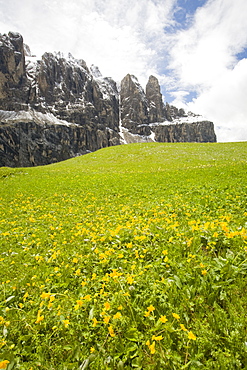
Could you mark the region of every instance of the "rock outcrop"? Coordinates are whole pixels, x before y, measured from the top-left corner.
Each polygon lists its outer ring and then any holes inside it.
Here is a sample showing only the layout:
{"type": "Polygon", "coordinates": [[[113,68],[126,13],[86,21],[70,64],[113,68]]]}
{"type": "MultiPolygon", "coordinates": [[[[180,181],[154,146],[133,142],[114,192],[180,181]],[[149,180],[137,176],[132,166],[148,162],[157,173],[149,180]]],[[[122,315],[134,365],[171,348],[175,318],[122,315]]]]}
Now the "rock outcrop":
{"type": "MultiPolygon", "coordinates": [[[[172,125],[168,124],[153,126],[152,130],[154,133],[154,137],[155,141],[160,142],[201,142],[199,143],[208,142],[216,142],[216,137],[214,131],[214,126],[212,122],[208,121],[202,121],[196,122],[196,121],[192,123],[188,122],[184,119],[184,123],[182,119],[179,123],[172,125]]],[[[187,117],[191,118],[190,116],[187,117]]]]}
{"type": "Polygon", "coordinates": [[[140,141],[165,141],[169,142],[180,141],[216,141],[213,124],[209,122],[201,122],[197,115],[188,117],[185,112],[169,105],[164,105],[159,83],[156,77],[150,76],[145,93],[135,76],[129,74],[122,80],[120,93],[113,79],[103,77],[96,65],[88,68],[84,60],[74,58],[70,54],[67,59],[60,53],[45,53],[40,60],[31,55],[30,48],[23,43],[23,39],[20,34],[11,32],[7,35],[0,35],[0,166],[26,166],[48,164],[99,149],[103,147],[124,143],[140,141]]]}
{"type": "Polygon", "coordinates": [[[44,165],[68,159],[76,156],[85,154],[110,145],[116,145],[119,143],[116,139],[115,132],[108,127],[103,130],[95,129],[94,125],[85,125],[69,124],[65,121],[57,119],[53,114],[41,113],[34,110],[30,111],[10,112],[6,112],[0,111],[0,166],[15,166],[20,167],[40,165],[44,165]]]}
{"type": "Polygon", "coordinates": [[[156,77],[150,75],[146,88],[146,95],[135,76],[129,74],[122,80],[120,93],[121,105],[121,135],[125,143],[154,141],[161,142],[216,142],[213,123],[202,119],[201,117],[190,112],[186,114],[183,109],[179,109],[166,103],[166,106],[163,101],[159,83],[156,77]]]}
{"type": "Polygon", "coordinates": [[[146,86],[146,96],[148,104],[148,115],[149,121],[150,123],[157,122],[164,122],[167,118],[167,116],[164,105],[162,95],[160,91],[160,86],[157,78],[151,75],[146,86]]]}
{"type": "Polygon", "coordinates": [[[0,36],[0,89],[1,109],[7,110],[16,108],[17,110],[22,108],[22,102],[24,105],[28,98],[28,86],[26,82],[25,63],[25,58],[24,51],[23,40],[22,36],[17,33],[11,33],[11,32],[7,35],[0,36]]]}
{"type": "Polygon", "coordinates": [[[87,128],[77,125],[62,125],[47,123],[37,124],[34,120],[29,122],[24,122],[20,121],[11,125],[1,126],[0,153],[1,151],[0,162],[0,166],[20,167],[40,165],[44,165],[64,160],[96,150],[100,147],[104,147],[108,145],[112,137],[112,132],[108,131],[107,133],[97,130],[87,128]]]}

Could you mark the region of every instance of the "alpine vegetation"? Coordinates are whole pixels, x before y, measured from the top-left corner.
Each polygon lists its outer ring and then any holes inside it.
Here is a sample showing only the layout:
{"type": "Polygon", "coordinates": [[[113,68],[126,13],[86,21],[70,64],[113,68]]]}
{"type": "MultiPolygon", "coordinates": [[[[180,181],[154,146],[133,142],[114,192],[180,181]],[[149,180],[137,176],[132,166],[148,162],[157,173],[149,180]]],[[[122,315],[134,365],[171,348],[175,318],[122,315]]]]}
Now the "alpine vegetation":
{"type": "Polygon", "coordinates": [[[0,297],[0,368],[28,370],[35,369],[59,370],[76,369],[137,369],[141,370],[214,369],[245,369],[247,365],[247,298],[246,294],[247,260],[247,143],[223,144],[211,143],[136,143],[105,148],[86,155],[46,166],[23,168],[1,168],[0,221],[0,297]]]}

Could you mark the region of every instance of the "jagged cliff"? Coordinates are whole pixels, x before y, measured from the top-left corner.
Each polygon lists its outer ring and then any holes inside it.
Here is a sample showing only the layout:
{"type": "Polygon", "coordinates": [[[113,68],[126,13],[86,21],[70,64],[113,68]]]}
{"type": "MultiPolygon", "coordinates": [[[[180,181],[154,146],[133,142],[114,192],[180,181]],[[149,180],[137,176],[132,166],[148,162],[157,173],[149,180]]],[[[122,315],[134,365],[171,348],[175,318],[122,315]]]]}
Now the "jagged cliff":
{"type": "Polygon", "coordinates": [[[121,125],[120,129],[121,135],[126,143],[151,141],[164,142],[213,142],[217,140],[214,131],[214,126],[212,122],[206,121],[199,116],[192,113],[185,114],[184,109],[179,109],[168,104],[164,105],[160,88],[159,83],[156,77],[150,76],[147,84],[145,93],[135,76],[128,74],[121,82],[120,98],[121,100],[121,125]]]}
{"type": "Polygon", "coordinates": [[[21,34],[11,32],[7,35],[0,35],[0,166],[26,166],[46,164],[63,160],[108,146],[140,141],[164,141],[168,142],[183,141],[211,142],[216,141],[213,124],[207,121],[201,121],[199,116],[187,114],[183,111],[169,105],[164,105],[158,80],[155,76],[150,76],[145,93],[135,76],[127,75],[122,81],[119,93],[116,83],[110,78],[103,77],[96,66],[88,68],[85,62],[74,58],[70,55],[66,59],[59,53],[55,54],[45,53],[39,61],[32,56],[29,48],[23,42],[21,34]]]}

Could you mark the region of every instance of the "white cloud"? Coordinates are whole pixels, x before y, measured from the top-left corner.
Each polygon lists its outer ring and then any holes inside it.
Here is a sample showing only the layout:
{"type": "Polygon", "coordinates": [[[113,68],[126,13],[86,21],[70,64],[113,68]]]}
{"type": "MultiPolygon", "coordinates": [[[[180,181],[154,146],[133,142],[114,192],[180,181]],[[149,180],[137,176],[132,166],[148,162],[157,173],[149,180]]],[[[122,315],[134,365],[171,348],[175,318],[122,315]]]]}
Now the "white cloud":
{"type": "Polygon", "coordinates": [[[202,92],[200,96],[187,106],[188,108],[193,111],[199,112],[207,116],[208,118],[213,120],[215,124],[218,141],[236,141],[247,140],[247,107],[246,103],[247,89],[247,59],[243,59],[237,63],[233,70],[227,70],[216,83],[212,85],[210,89],[202,92]]]}
{"type": "Polygon", "coordinates": [[[75,0],[45,0],[37,2],[30,0],[24,0],[20,2],[16,0],[10,0],[6,3],[2,2],[2,15],[0,25],[1,29],[5,32],[13,28],[23,34],[25,40],[30,46],[34,53],[42,54],[46,51],[54,51],[71,52],[75,57],[84,59],[89,65],[93,63],[99,66],[103,74],[120,80],[128,73],[136,74],[142,83],[146,83],[149,74],[158,74],[157,63],[160,57],[160,52],[164,47],[164,37],[163,28],[172,22],[171,12],[177,0],[145,0],[133,2],[132,0],[86,0],[79,1],[75,0]],[[10,28],[6,30],[6,24],[10,28]]]}
{"type": "MultiPolygon", "coordinates": [[[[172,42],[170,66],[177,81],[176,88],[187,91],[197,91],[199,97],[188,105],[189,109],[203,114],[214,121],[217,126],[222,126],[217,131],[219,141],[247,140],[246,120],[247,110],[245,100],[247,88],[246,60],[237,62],[236,54],[242,51],[247,45],[247,24],[246,20],[247,8],[247,0],[209,0],[204,7],[198,9],[194,17],[194,21],[188,30],[179,32],[173,37],[172,42]]],[[[181,106],[184,102],[184,95],[181,93],[181,106]]],[[[179,104],[178,98],[175,103],[179,104]]]]}
{"type": "Polygon", "coordinates": [[[187,91],[181,90],[177,90],[179,91],[174,91],[169,94],[174,98],[174,99],[172,103],[173,105],[178,107],[178,106],[182,108],[187,108],[187,104],[185,103],[184,102],[189,94],[189,92],[187,91]]]}
{"type": "Polygon", "coordinates": [[[184,85],[195,87],[199,89],[210,86],[217,79],[236,63],[235,54],[241,51],[247,44],[247,24],[246,20],[247,8],[247,4],[246,0],[211,0],[203,7],[198,9],[195,15],[193,25],[186,31],[178,32],[173,40],[174,46],[171,51],[171,59],[170,68],[174,69],[177,76],[184,85]]]}

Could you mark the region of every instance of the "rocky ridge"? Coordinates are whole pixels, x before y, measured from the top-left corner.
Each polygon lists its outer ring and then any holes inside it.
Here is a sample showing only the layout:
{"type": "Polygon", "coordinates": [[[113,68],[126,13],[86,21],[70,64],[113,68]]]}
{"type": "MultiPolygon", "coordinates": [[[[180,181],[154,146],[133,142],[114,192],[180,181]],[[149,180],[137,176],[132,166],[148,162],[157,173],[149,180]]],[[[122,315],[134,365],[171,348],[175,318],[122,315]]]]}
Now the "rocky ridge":
{"type": "Polygon", "coordinates": [[[23,39],[20,34],[11,32],[7,35],[0,35],[0,166],[27,166],[47,164],[63,160],[108,146],[116,145],[133,142],[150,141],[174,142],[178,141],[215,142],[216,138],[212,122],[204,121],[198,116],[190,114],[164,103],[157,78],[150,76],[145,93],[135,76],[129,74],[122,80],[119,92],[116,83],[110,78],[102,76],[98,68],[94,66],[88,68],[84,60],[75,58],[70,54],[67,59],[60,53],[45,53],[40,60],[32,56],[29,47],[23,43],[23,39]]]}

